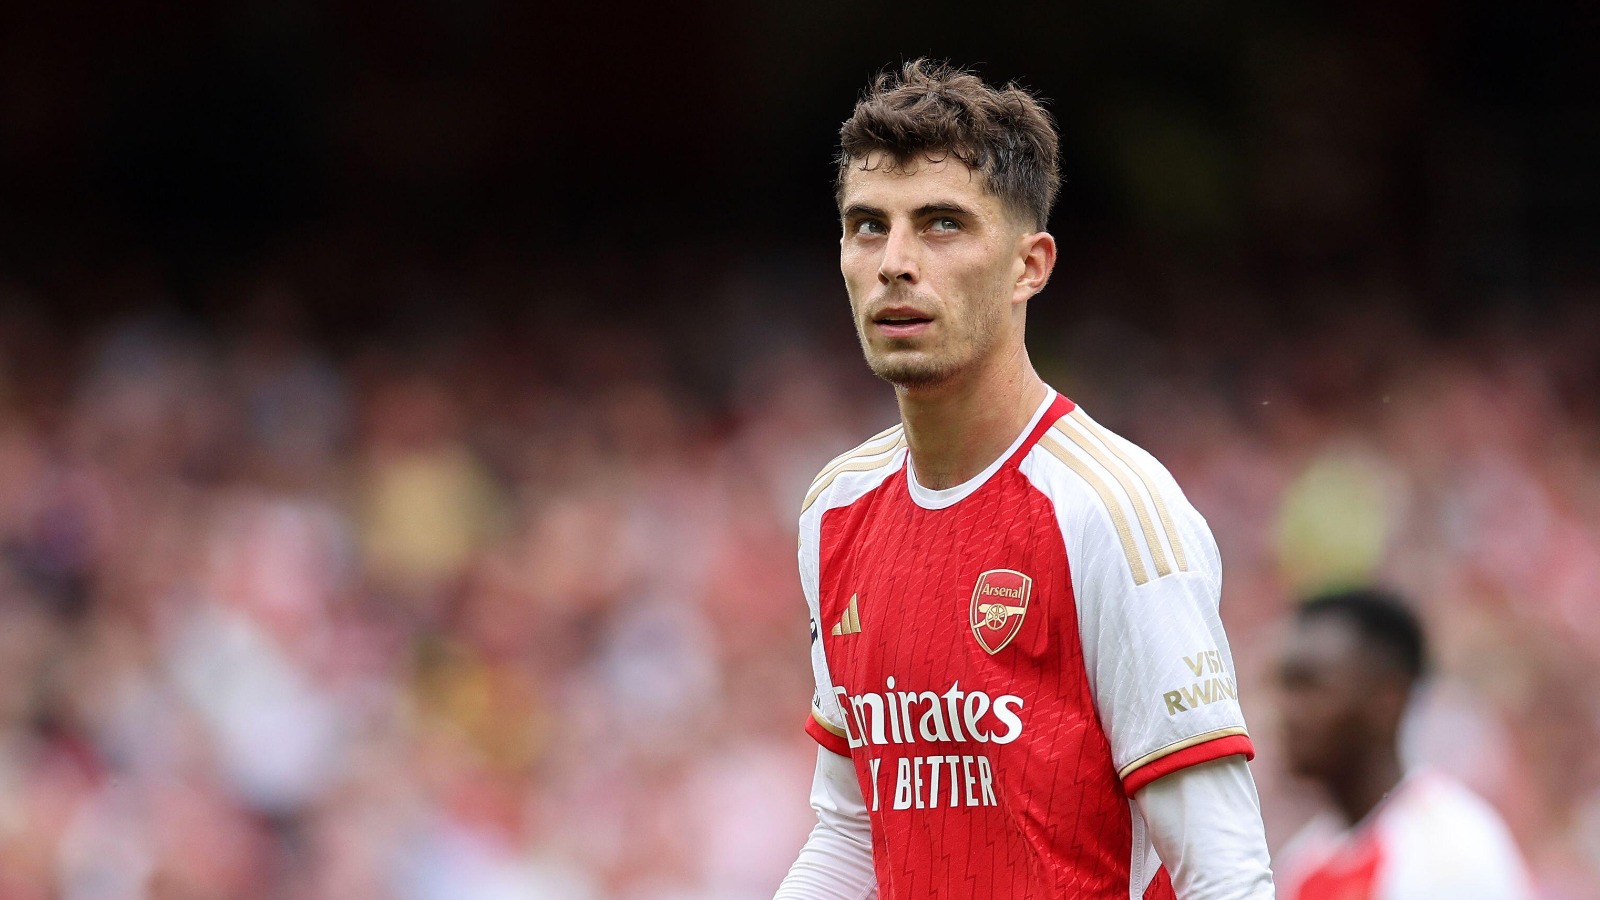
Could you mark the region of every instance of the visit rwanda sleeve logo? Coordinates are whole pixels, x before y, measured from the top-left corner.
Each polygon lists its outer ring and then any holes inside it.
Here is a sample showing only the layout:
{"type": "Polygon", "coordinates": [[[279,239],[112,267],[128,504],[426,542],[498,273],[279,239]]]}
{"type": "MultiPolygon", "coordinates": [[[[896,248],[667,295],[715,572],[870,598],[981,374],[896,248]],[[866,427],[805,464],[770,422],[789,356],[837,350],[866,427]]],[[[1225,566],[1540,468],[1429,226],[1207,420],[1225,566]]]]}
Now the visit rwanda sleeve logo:
{"type": "Polygon", "coordinates": [[[979,574],[970,602],[970,621],[973,632],[980,646],[992,656],[1009,644],[1021,628],[1030,601],[1032,582],[1031,577],[1010,569],[993,569],[979,574]]]}

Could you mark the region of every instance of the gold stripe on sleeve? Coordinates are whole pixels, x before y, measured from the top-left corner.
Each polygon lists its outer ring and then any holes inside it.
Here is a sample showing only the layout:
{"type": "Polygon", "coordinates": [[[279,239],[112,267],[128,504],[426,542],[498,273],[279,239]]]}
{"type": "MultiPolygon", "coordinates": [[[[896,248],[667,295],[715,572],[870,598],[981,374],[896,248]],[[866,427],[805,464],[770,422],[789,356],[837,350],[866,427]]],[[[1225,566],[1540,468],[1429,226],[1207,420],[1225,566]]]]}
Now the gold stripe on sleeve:
{"type": "MultiPolygon", "coordinates": [[[[870,471],[884,466],[890,462],[888,458],[861,458],[855,461],[838,466],[823,480],[816,484],[808,494],[803,504],[801,513],[804,514],[839,475],[849,472],[870,471]]],[[[903,434],[893,445],[870,456],[880,456],[886,453],[891,455],[903,444],[903,434]]]]}
{"type": "Polygon", "coordinates": [[[1179,571],[1188,571],[1186,557],[1171,516],[1161,493],[1146,473],[1144,467],[1138,464],[1113,440],[1106,430],[1091,419],[1078,407],[1068,414],[1087,430],[1093,434],[1135,473],[1146,486],[1153,500],[1157,517],[1173,551],[1174,560],[1179,571]]]}
{"type": "Polygon", "coordinates": [[[1104,468],[1112,474],[1129,498],[1149,549],[1159,578],[1172,573],[1172,571],[1141,495],[1122,467],[1111,460],[1092,442],[1062,422],[1058,422],[1054,427],[1079,447],[1104,468]]]}
{"type": "Polygon", "coordinates": [[[1218,729],[1175,742],[1138,758],[1119,770],[1119,777],[1124,779],[1134,771],[1166,756],[1214,740],[1231,736],[1248,736],[1246,728],[1236,726],[1218,729]]]}
{"type": "Polygon", "coordinates": [[[1039,444],[1067,465],[1095,490],[1108,512],[1122,544],[1135,584],[1142,585],[1149,580],[1126,517],[1120,505],[1105,482],[1085,463],[1074,455],[1047,433],[1041,437],[1039,444]]]}
{"type": "Polygon", "coordinates": [[[844,730],[837,727],[828,722],[822,714],[813,706],[811,712],[813,719],[822,727],[830,733],[838,737],[848,740],[848,735],[844,730]]]}
{"type": "Polygon", "coordinates": [[[899,437],[894,434],[902,428],[902,424],[897,424],[875,435],[856,447],[832,459],[813,480],[814,485],[830,474],[834,468],[852,459],[880,452],[883,447],[894,443],[899,437]]]}

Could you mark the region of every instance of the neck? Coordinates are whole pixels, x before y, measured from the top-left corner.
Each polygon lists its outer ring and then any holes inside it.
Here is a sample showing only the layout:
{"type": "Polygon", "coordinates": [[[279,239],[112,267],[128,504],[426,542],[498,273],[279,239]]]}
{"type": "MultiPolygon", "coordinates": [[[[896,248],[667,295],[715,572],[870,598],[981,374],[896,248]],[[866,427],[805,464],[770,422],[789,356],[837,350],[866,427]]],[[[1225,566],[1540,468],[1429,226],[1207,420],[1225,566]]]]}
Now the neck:
{"type": "Polygon", "coordinates": [[[1403,779],[1403,769],[1392,742],[1374,742],[1373,748],[1359,764],[1349,767],[1341,776],[1327,781],[1327,788],[1335,804],[1351,824],[1361,822],[1403,779]]]}
{"type": "Polygon", "coordinates": [[[1048,390],[1032,367],[1024,347],[1019,346],[1011,355],[966,377],[959,377],[936,385],[897,389],[898,403],[918,483],[935,491],[959,485],[977,475],[1004,452],[1027,424],[1048,390]]]}

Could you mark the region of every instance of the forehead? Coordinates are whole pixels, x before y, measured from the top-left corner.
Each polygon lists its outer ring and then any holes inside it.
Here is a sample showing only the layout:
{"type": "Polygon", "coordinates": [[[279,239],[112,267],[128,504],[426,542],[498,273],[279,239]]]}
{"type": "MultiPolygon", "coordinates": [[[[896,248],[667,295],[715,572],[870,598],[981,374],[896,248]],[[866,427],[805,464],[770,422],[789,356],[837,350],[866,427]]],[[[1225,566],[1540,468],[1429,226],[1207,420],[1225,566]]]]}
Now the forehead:
{"type": "Polygon", "coordinates": [[[1290,666],[1322,670],[1356,668],[1364,666],[1367,652],[1354,625],[1336,617],[1321,616],[1296,622],[1289,632],[1283,655],[1283,662],[1290,666]]]}
{"type": "Polygon", "coordinates": [[[846,170],[840,197],[842,207],[857,203],[888,209],[903,205],[912,208],[940,200],[955,201],[993,213],[1000,212],[1001,202],[987,191],[983,175],[954,157],[922,156],[899,162],[887,154],[875,153],[863,159],[853,160],[846,170]]]}

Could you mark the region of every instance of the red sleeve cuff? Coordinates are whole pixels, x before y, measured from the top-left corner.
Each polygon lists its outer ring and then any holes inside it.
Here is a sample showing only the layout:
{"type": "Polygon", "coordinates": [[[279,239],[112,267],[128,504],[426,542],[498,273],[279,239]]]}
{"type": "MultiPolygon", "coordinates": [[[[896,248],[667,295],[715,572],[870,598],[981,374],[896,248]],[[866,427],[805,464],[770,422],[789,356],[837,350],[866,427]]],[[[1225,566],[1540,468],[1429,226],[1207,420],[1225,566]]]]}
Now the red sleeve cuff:
{"type": "Polygon", "coordinates": [[[805,731],[823,747],[836,754],[847,757],[851,755],[847,738],[834,732],[813,713],[807,719],[805,725],[805,731]]]}
{"type": "Polygon", "coordinates": [[[1233,734],[1215,738],[1179,749],[1151,760],[1126,773],[1122,778],[1125,792],[1130,797],[1143,787],[1162,777],[1188,767],[1234,755],[1244,755],[1247,760],[1254,758],[1253,744],[1247,734],[1233,734]]]}

